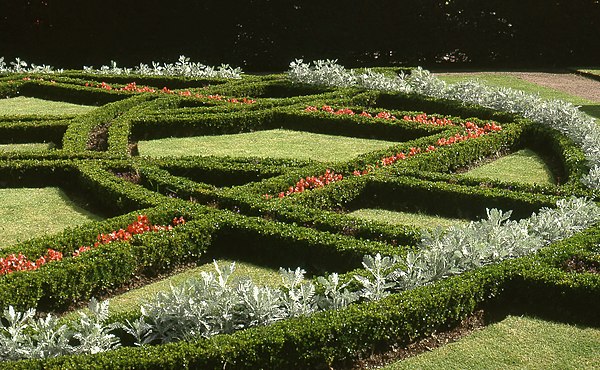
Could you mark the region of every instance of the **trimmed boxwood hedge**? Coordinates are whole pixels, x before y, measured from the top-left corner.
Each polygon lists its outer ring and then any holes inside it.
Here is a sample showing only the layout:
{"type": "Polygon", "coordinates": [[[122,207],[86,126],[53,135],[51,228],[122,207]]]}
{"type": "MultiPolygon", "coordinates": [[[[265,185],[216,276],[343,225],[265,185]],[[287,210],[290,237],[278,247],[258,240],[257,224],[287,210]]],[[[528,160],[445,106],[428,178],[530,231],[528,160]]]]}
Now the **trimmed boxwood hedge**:
{"type": "MultiPolygon", "coordinates": [[[[578,182],[586,170],[583,152],[565,136],[513,115],[414,95],[367,92],[354,89],[323,89],[291,84],[282,75],[248,76],[236,81],[128,76],[93,76],[76,70],[50,76],[15,76],[0,77],[0,96],[22,95],[100,105],[95,111],[67,119],[40,115],[0,118],[0,133],[6,133],[5,142],[59,141],[63,147],[52,151],[0,154],[0,186],[59,186],[84,198],[109,218],[2,248],[3,255],[21,253],[34,260],[50,248],[63,252],[65,258],[36,270],[0,276],[0,307],[12,305],[21,310],[33,307],[46,312],[59,311],[125,285],[135,276],[153,276],[208,257],[224,256],[274,267],[302,267],[314,275],[338,271],[346,281],[365,271],[360,269],[364,254],[402,255],[417,248],[422,228],[361,220],[348,216],[346,212],[366,207],[429,212],[454,217],[481,218],[487,208],[513,209],[515,217],[526,217],[570,194],[598,200],[596,195],[578,182]],[[152,158],[135,156],[131,149],[137,140],[176,136],[215,135],[279,128],[397,141],[392,147],[367,153],[345,162],[327,163],[299,160],[206,157],[152,158]],[[455,172],[494,154],[515,151],[527,146],[551,158],[561,185],[544,186],[464,178],[455,172]],[[457,123],[497,121],[504,130],[422,154],[386,167],[381,159],[417,147],[424,148],[462,131],[461,126],[424,126],[416,123],[305,111],[306,106],[344,108],[375,113],[386,110],[397,116],[423,114],[448,117],[457,123]],[[148,233],[93,249],[76,258],[67,257],[80,246],[93,244],[98,234],[126,227],[140,214],[147,214],[153,224],[169,224],[174,217],[182,216],[188,221],[169,232],[148,233]],[[301,178],[321,175],[328,169],[344,175],[344,180],[313,190],[277,198],[301,178]],[[101,82],[121,84],[135,81],[140,84],[181,90],[173,94],[124,92],[84,86],[101,82]],[[188,89],[228,97],[257,99],[252,105],[178,95],[188,89]],[[107,147],[101,151],[88,145],[102,127],[107,147]],[[372,169],[363,176],[353,176],[353,170],[372,169]]],[[[160,346],[120,349],[102,354],[0,364],[0,368],[208,368],[316,368],[348,366],[362,356],[406,344],[453,325],[480,308],[509,307],[516,312],[530,312],[597,325],[599,318],[585,313],[600,309],[600,277],[566,272],[561,264],[573,255],[593,260],[600,251],[600,229],[596,227],[527,257],[491,265],[414,290],[394,294],[378,302],[358,303],[337,311],[330,311],[207,339],[197,338],[160,346]]],[[[134,319],[135,311],[120,315],[134,319]]]]}
{"type": "MultiPolygon", "coordinates": [[[[575,315],[588,325],[600,323],[598,316],[580,317],[581,311],[591,312],[600,309],[600,279],[597,275],[565,273],[542,263],[537,255],[486,267],[438,282],[432,285],[392,295],[379,301],[357,304],[339,310],[322,312],[306,317],[291,319],[264,327],[254,328],[228,335],[219,335],[209,339],[195,339],[165,345],[118,349],[110,352],[84,356],[70,356],[42,361],[25,361],[9,364],[15,369],[26,368],[97,369],[117,364],[121,367],[135,369],[218,368],[229,367],[239,369],[264,368],[325,368],[347,366],[358,357],[382,350],[392,345],[405,345],[453,325],[482,307],[508,305],[508,311],[546,314],[548,308],[563,315],[575,315]]],[[[598,243],[600,236],[600,229],[596,228],[550,247],[541,253],[554,253],[566,245],[579,250],[586,249],[587,242],[598,243]]]]}

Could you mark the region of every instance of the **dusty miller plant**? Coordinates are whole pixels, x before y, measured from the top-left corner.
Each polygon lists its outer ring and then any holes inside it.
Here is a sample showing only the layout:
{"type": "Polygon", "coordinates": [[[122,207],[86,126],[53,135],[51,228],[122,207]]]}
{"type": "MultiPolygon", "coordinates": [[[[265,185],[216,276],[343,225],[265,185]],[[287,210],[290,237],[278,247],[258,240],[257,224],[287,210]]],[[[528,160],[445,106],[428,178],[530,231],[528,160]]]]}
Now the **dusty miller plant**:
{"type": "Polygon", "coordinates": [[[356,87],[368,89],[374,89],[386,91],[397,91],[410,92],[411,88],[406,82],[403,75],[393,78],[377,72],[367,69],[361,74],[351,70],[346,70],[343,66],[336,64],[336,60],[320,60],[313,62],[314,66],[309,63],[304,63],[302,59],[298,59],[291,63],[288,76],[293,82],[324,86],[339,87],[356,87]]]}
{"type": "Polygon", "coordinates": [[[80,312],[80,318],[71,325],[62,324],[58,319],[50,314],[43,318],[36,318],[36,312],[33,308],[23,312],[16,312],[12,306],[5,309],[0,321],[0,360],[11,361],[23,359],[44,358],[70,354],[98,353],[119,347],[119,340],[112,332],[116,325],[108,325],[106,321],[108,317],[108,301],[100,302],[92,298],[87,311],[80,312]]]}
{"type": "Polygon", "coordinates": [[[333,273],[326,278],[321,276],[320,275],[317,279],[324,289],[323,295],[317,297],[319,307],[322,309],[338,309],[346,306],[358,300],[360,295],[347,289],[349,282],[341,283],[337,273],[333,273]]]}
{"type": "MultiPolygon", "coordinates": [[[[83,71],[90,74],[107,75],[142,75],[165,76],[171,76],[195,78],[214,78],[237,79],[241,78],[242,72],[241,68],[233,68],[226,64],[217,67],[207,66],[203,64],[195,62],[191,62],[189,58],[182,55],[175,63],[163,63],[153,62],[149,65],[142,63],[133,68],[119,67],[115,61],[111,61],[109,66],[104,65],[97,69],[92,66],[83,66],[83,71]]],[[[37,73],[50,74],[63,72],[63,69],[57,69],[48,65],[42,65],[30,64],[25,61],[18,58],[8,64],[5,62],[4,57],[0,57],[0,73],[37,73]]]]}
{"type": "Polygon", "coordinates": [[[62,69],[56,70],[52,67],[47,65],[37,65],[32,63],[30,64],[25,61],[18,58],[8,64],[5,62],[4,57],[0,57],[0,73],[43,73],[48,74],[64,72],[62,69]]]}
{"type": "Polygon", "coordinates": [[[88,305],[89,314],[84,311],[79,313],[80,319],[75,324],[73,328],[73,339],[75,339],[74,353],[97,353],[118,347],[120,345],[119,340],[115,335],[110,332],[119,325],[108,325],[107,322],[109,315],[109,301],[98,302],[94,297],[88,305]]]}
{"type": "Polygon", "coordinates": [[[281,269],[282,289],[259,286],[248,280],[232,279],[235,263],[222,268],[215,262],[215,272],[203,272],[200,278],[158,294],[154,300],[142,306],[140,318],[120,325],[107,325],[108,313],[108,302],[90,301],[89,312],[81,312],[79,321],[67,327],[51,315],[36,319],[34,309],[17,313],[11,306],[4,311],[0,328],[0,360],[11,360],[51,357],[65,354],[94,353],[118,347],[120,342],[111,332],[118,326],[131,335],[138,346],[156,343],[165,343],[199,336],[208,337],[217,334],[271,323],[290,317],[307,315],[320,310],[341,308],[359,300],[379,300],[393,292],[411,289],[488,264],[531,253],[550,243],[570,236],[600,221],[600,209],[591,199],[574,198],[558,200],[556,208],[543,208],[529,218],[516,221],[510,219],[511,211],[487,210],[487,218],[467,225],[451,227],[444,231],[424,232],[418,250],[409,252],[404,258],[377,255],[364,257],[363,264],[367,274],[352,277],[363,287],[357,291],[350,291],[337,274],[317,278],[324,294],[317,294],[315,285],[305,280],[305,271],[301,269],[281,269]]]}
{"type": "Polygon", "coordinates": [[[305,270],[298,268],[294,270],[288,269],[280,269],[280,273],[282,277],[283,287],[287,290],[283,297],[283,302],[286,312],[289,317],[296,317],[311,314],[317,310],[317,301],[315,297],[316,290],[314,284],[304,281],[305,270]]]}
{"type": "Polygon", "coordinates": [[[420,67],[415,69],[408,75],[402,74],[396,77],[389,77],[379,73],[369,72],[358,76],[356,72],[349,70],[331,60],[305,63],[301,60],[296,60],[290,64],[288,76],[292,82],[324,86],[351,87],[395,92],[414,93],[432,97],[455,100],[470,104],[475,104],[501,111],[515,113],[559,131],[567,136],[581,147],[586,157],[590,170],[581,180],[583,184],[592,189],[600,189],[600,132],[593,118],[579,111],[577,106],[560,100],[546,100],[537,95],[502,87],[490,87],[478,81],[470,81],[447,84],[420,67]]]}
{"type": "Polygon", "coordinates": [[[233,68],[226,64],[217,67],[207,66],[200,63],[190,61],[190,58],[181,55],[175,63],[165,63],[161,64],[153,61],[150,65],[142,63],[133,68],[124,68],[118,67],[116,61],[111,61],[110,66],[101,66],[98,70],[91,66],[84,66],[83,70],[88,73],[97,74],[128,75],[142,75],[165,76],[171,76],[197,78],[218,78],[237,79],[241,78],[242,72],[240,68],[233,68]]]}
{"type": "Polygon", "coordinates": [[[569,237],[600,221],[600,208],[590,199],[574,198],[558,200],[556,208],[543,208],[529,218],[518,221],[509,220],[511,213],[495,209],[487,210],[487,218],[464,226],[453,226],[444,231],[438,230],[432,232],[424,231],[418,252],[409,252],[404,262],[405,267],[396,270],[389,275],[395,283],[395,289],[404,290],[427,284],[444,277],[458,274],[484,265],[501,261],[510,258],[519,257],[535,251],[552,242],[569,237]]]}
{"type": "Polygon", "coordinates": [[[362,297],[368,300],[379,300],[390,294],[390,289],[394,287],[394,283],[390,279],[390,274],[394,266],[397,262],[397,257],[382,256],[378,253],[374,256],[366,255],[363,259],[362,266],[371,274],[367,278],[356,274],[354,277],[363,287],[359,294],[362,297]]]}

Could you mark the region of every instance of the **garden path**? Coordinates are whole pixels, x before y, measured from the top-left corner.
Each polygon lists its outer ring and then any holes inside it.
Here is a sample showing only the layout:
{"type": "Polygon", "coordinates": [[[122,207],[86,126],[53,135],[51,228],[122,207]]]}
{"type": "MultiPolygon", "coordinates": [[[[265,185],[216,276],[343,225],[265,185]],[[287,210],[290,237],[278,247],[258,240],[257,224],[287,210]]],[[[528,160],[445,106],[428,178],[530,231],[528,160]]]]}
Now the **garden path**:
{"type": "Polygon", "coordinates": [[[600,81],[573,73],[560,73],[538,72],[502,72],[504,73],[508,73],[526,81],[534,83],[561,91],[593,101],[600,103],[600,81]]]}
{"type": "MultiPolygon", "coordinates": [[[[565,71],[545,72],[524,72],[456,72],[458,74],[502,74],[514,76],[520,79],[564,92],[587,99],[594,102],[600,103],[600,81],[577,74],[565,71]]],[[[439,74],[455,75],[455,72],[447,72],[439,74]]]]}

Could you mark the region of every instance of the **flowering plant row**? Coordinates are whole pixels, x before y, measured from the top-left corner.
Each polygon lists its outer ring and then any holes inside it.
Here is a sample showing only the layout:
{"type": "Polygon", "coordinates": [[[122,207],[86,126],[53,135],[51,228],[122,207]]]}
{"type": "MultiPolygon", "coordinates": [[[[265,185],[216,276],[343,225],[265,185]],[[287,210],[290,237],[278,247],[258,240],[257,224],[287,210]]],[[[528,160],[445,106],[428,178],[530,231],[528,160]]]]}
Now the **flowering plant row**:
{"type": "MultiPolygon", "coordinates": [[[[97,241],[91,246],[82,246],[73,252],[73,257],[77,257],[82,253],[96,247],[118,241],[129,241],[133,235],[143,234],[147,232],[168,231],[173,230],[173,226],[169,225],[164,226],[162,225],[151,225],[146,215],[138,215],[137,220],[129,225],[126,229],[121,229],[105,234],[100,233],[97,237],[97,241]]],[[[175,226],[185,223],[185,219],[182,217],[172,219],[172,224],[175,226]]]]}
{"type": "MultiPolygon", "coordinates": [[[[371,113],[363,111],[359,114],[348,108],[341,108],[336,110],[330,106],[324,104],[320,109],[321,111],[330,113],[336,115],[357,115],[365,117],[385,119],[388,120],[396,120],[397,118],[389,112],[383,111],[376,113],[371,113]]],[[[444,117],[428,116],[425,112],[414,116],[404,115],[402,119],[408,121],[429,125],[433,125],[442,127],[447,126],[456,126],[456,124],[450,119],[444,117]]],[[[484,125],[482,129],[489,131],[500,131],[502,127],[493,122],[489,122],[484,125]]],[[[460,124],[468,130],[478,130],[479,128],[475,123],[469,121],[460,124]]],[[[308,106],[303,110],[306,112],[318,112],[319,108],[312,106],[308,106]]]]}
{"type": "MultiPolygon", "coordinates": [[[[335,173],[333,170],[327,169],[325,173],[317,177],[316,176],[312,176],[300,179],[294,186],[290,186],[288,190],[284,192],[280,192],[278,195],[279,198],[282,198],[291,194],[296,193],[300,193],[304,191],[323,187],[331,183],[343,180],[343,175],[335,173]]],[[[269,194],[265,194],[265,199],[270,199],[273,197],[269,194]]]]}
{"type": "Polygon", "coordinates": [[[17,255],[11,254],[4,258],[0,258],[0,275],[5,275],[13,272],[34,270],[47,263],[53,261],[60,261],[63,257],[62,253],[49,248],[46,254],[35,261],[31,261],[21,253],[17,255]]]}
{"type": "MultiPolygon", "coordinates": [[[[460,142],[480,137],[493,132],[498,132],[502,130],[502,127],[494,122],[487,122],[481,127],[472,122],[467,122],[459,124],[466,129],[463,134],[458,133],[453,136],[438,139],[436,143],[438,147],[451,145],[460,142]]],[[[322,187],[331,183],[343,180],[344,176],[329,169],[322,175],[302,178],[293,186],[290,186],[287,191],[278,193],[278,197],[282,198],[291,194],[322,187]]],[[[352,174],[355,176],[361,176],[369,173],[380,166],[388,166],[400,161],[414,156],[423,153],[431,152],[436,150],[436,146],[430,144],[427,148],[413,147],[409,148],[408,153],[401,152],[394,155],[381,158],[375,166],[369,164],[365,169],[359,170],[354,170],[352,174]]],[[[446,118],[429,117],[425,114],[414,116],[404,116],[403,119],[411,121],[442,126],[455,126],[455,123],[446,118]]],[[[346,108],[335,110],[329,106],[323,106],[320,110],[338,115],[345,114],[351,115],[356,114],[351,110],[346,108]]],[[[377,114],[377,118],[392,119],[397,119],[388,112],[383,111],[377,114]],[[385,114],[392,118],[385,118],[385,114]]],[[[309,106],[304,111],[311,112],[319,111],[315,106],[309,106]]],[[[274,198],[269,194],[264,194],[266,199],[274,198]]],[[[360,115],[367,115],[372,116],[363,111],[360,115]]]]}
{"type": "MultiPolygon", "coordinates": [[[[143,234],[147,232],[168,231],[173,230],[173,227],[185,223],[185,219],[182,217],[172,219],[172,225],[151,225],[146,215],[138,215],[137,220],[128,225],[126,229],[121,229],[105,234],[99,234],[95,243],[91,246],[81,246],[71,254],[74,257],[78,257],[83,253],[101,245],[108,244],[117,241],[129,241],[133,235],[143,234]]],[[[34,263],[21,253],[17,255],[12,254],[4,258],[0,258],[0,275],[3,275],[18,271],[24,271],[35,270],[49,262],[63,260],[63,254],[52,249],[48,249],[46,254],[37,259],[34,263]]]]}
{"type": "Polygon", "coordinates": [[[414,116],[409,116],[407,115],[403,116],[403,120],[421,123],[422,124],[434,125],[442,127],[445,126],[453,126],[455,125],[453,121],[447,118],[443,117],[429,116],[425,113],[414,116]]]}
{"type": "Polygon", "coordinates": [[[305,63],[300,59],[291,63],[288,76],[292,81],[312,85],[363,88],[369,90],[410,93],[441,99],[459,101],[466,104],[474,104],[500,111],[518,114],[526,118],[557,130],[566,135],[581,147],[591,170],[581,179],[583,184],[592,189],[600,189],[600,133],[594,118],[578,110],[577,106],[561,100],[546,100],[538,95],[503,87],[491,87],[476,81],[470,81],[448,84],[420,67],[413,70],[407,76],[403,73],[395,77],[389,77],[383,74],[370,71],[360,74],[352,70],[347,70],[342,66],[331,60],[314,62],[314,66],[309,63],[305,63]]]}
{"type": "MultiPolygon", "coordinates": [[[[493,132],[498,132],[502,130],[502,127],[493,122],[487,122],[482,128],[471,122],[466,122],[460,125],[466,129],[464,133],[458,133],[453,136],[438,139],[436,143],[438,147],[451,145],[456,143],[483,136],[493,132]]],[[[365,170],[355,170],[352,175],[360,176],[368,173],[380,166],[388,166],[400,160],[402,160],[424,153],[435,151],[437,147],[433,145],[429,145],[427,148],[413,147],[409,148],[407,153],[401,152],[394,155],[382,158],[374,168],[371,164],[365,170]]],[[[448,125],[448,121],[441,121],[443,124],[448,125]]]]}
{"type": "MultiPolygon", "coordinates": [[[[122,87],[114,87],[104,82],[97,84],[85,83],[85,87],[89,87],[100,88],[109,91],[125,91],[139,93],[156,93],[175,94],[176,92],[168,88],[164,87],[158,90],[147,86],[139,86],[134,82],[129,83],[122,87]]],[[[223,97],[217,94],[212,95],[194,94],[189,90],[177,92],[180,96],[189,97],[194,97],[198,99],[206,99],[218,101],[225,101],[230,103],[249,104],[254,104],[256,100],[245,97],[241,99],[223,97]]]]}
{"type": "MultiPolygon", "coordinates": [[[[353,115],[357,114],[352,110],[348,108],[341,108],[337,110],[333,109],[332,107],[327,105],[323,105],[320,110],[326,112],[337,115],[353,115]]],[[[359,115],[360,116],[374,118],[379,118],[389,120],[396,120],[396,117],[385,111],[382,111],[374,115],[363,110],[359,115]]],[[[312,106],[308,106],[303,110],[306,112],[318,112],[319,108],[312,106]]]]}

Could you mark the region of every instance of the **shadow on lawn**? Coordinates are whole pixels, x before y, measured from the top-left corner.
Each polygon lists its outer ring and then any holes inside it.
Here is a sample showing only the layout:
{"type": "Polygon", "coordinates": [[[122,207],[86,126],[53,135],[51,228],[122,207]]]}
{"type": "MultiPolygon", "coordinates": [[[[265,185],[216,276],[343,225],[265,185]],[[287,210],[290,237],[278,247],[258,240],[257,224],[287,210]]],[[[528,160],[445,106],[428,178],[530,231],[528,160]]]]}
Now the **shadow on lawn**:
{"type": "Polygon", "coordinates": [[[584,105],[579,108],[579,109],[587,114],[596,118],[600,119],[600,104],[596,105],[584,105]]]}

